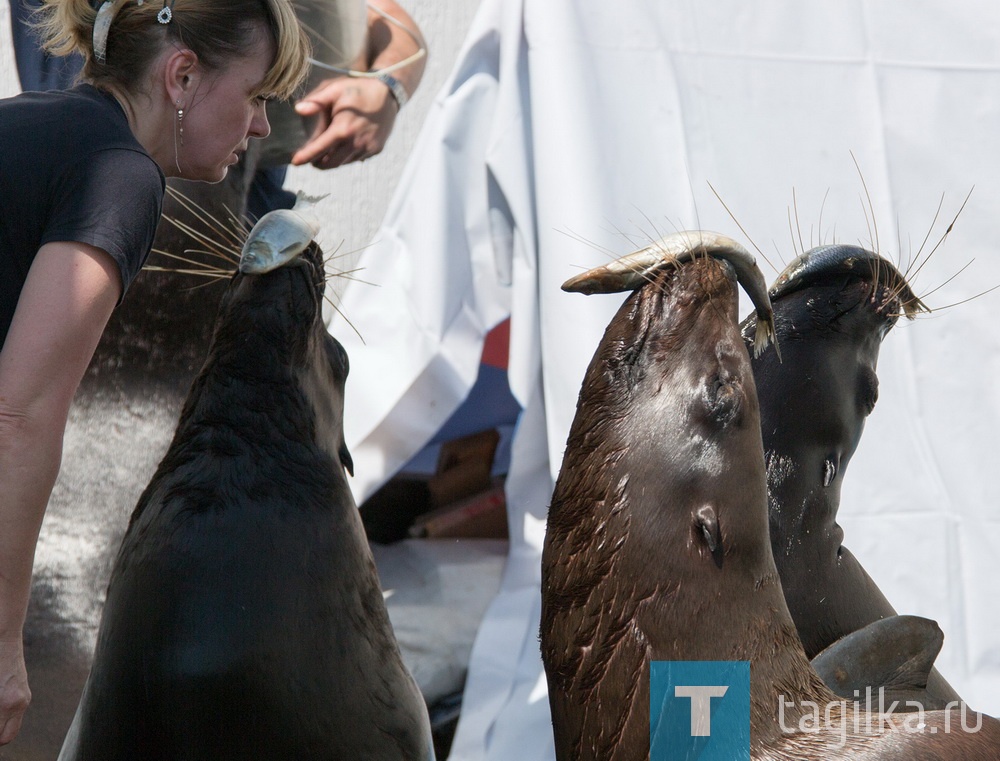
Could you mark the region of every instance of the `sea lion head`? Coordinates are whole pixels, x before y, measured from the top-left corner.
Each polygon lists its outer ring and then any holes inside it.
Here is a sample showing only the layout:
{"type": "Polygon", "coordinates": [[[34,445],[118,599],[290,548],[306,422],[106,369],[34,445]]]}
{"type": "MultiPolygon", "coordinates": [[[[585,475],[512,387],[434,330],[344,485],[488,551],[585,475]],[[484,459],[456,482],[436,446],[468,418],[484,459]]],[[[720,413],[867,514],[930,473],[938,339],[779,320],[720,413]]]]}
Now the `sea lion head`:
{"type": "MultiPolygon", "coordinates": [[[[762,410],[764,444],[769,467],[793,467],[787,456],[812,475],[812,488],[826,490],[837,504],[844,471],[859,442],[867,416],[872,412],[878,397],[877,363],[881,342],[903,313],[910,318],[925,308],[896,267],[873,252],[851,245],[831,245],[813,249],[789,264],[770,291],[778,336],[784,352],[783,365],[767,353],[752,361],[762,410]]],[[[752,337],[756,318],[753,314],[741,325],[745,341],[752,337]]]]}
{"type": "MultiPolygon", "coordinates": [[[[322,311],[326,283],[322,249],[311,241],[302,252],[275,268],[264,272],[236,272],[221,300],[209,357],[203,372],[226,377],[224,384],[235,388],[234,401],[261,399],[260,384],[273,386],[276,394],[295,388],[311,408],[310,413],[295,419],[309,421],[310,430],[305,433],[349,473],[353,472],[353,463],[343,437],[344,390],[350,362],[344,348],[325,328],[322,311]],[[239,385],[256,387],[254,393],[240,396],[239,385]]],[[[187,404],[198,401],[193,392],[187,404]]]]}
{"type": "MultiPolygon", "coordinates": [[[[757,403],[748,356],[738,331],[736,278],[730,264],[710,257],[702,257],[662,271],[626,300],[609,325],[585,376],[550,511],[543,560],[543,617],[545,626],[555,626],[561,610],[570,615],[596,585],[636,584],[653,589],[677,585],[685,589],[731,586],[719,571],[729,567],[748,584],[775,584],[764,514],[765,490],[757,403]],[[663,547],[679,548],[670,563],[663,560],[663,547]],[[649,558],[661,558],[651,569],[649,558]],[[748,514],[759,510],[758,521],[748,514]]],[[[613,615],[632,620],[638,611],[625,608],[643,595],[643,590],[607,590],[605,599],[624,608],[613,615]]]]}

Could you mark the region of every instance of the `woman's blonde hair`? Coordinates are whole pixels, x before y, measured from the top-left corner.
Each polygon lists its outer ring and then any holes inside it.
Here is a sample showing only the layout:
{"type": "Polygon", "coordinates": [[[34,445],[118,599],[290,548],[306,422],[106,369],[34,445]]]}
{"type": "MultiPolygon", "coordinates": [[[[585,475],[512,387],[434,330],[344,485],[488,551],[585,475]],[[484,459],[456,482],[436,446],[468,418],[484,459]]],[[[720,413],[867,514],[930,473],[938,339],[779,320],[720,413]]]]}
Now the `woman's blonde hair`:
{"type": "Polygon", "coordinates": [[[46,0],[39,12],[37,24],[46,50],[55,56],[78,52],[85,61],[81,77],[99,87],[121,87],[130,92],[139,92],[152,63],[167,45],[176,44],[193,51],[203,66],[212,71],[221,70],[229,60],[244,55],[258,37],[262,26],[271,35],[276,53],[267,75],[254,95],[285,99],[291,96],[302,82],[308,70],[309,43],[298,22],[289,0],[170,0],[171,20],[167,24],[158,23],[157,15],[163,8],[157,0],[139,3],[134,0],[112,0],[115,12],[109,31],[103,61],[94,54],[93,33],[99,0],[46,0]]]}

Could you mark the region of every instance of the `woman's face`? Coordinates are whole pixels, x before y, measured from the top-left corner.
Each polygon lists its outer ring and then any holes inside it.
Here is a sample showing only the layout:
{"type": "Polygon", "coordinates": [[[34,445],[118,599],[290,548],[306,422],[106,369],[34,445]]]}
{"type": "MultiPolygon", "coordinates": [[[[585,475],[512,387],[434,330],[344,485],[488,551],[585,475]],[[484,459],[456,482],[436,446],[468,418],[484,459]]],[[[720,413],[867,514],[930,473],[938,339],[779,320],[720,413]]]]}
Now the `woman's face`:
{"type": "Polygon", "coordinates": [[[266,137],[271,130],[265,112],[265,98],[252,96],[266,75],[274,54],[273,44],[266,35],[261,35],[245,56],[233,59],[220,70],[206,73],[191,93],[188,102],[181,102],[183,135],[177,142],[177,159],[184,179],[218,182],[225,178],[229,167],[237,163],[248,146],[249,139],[266,137]]]}

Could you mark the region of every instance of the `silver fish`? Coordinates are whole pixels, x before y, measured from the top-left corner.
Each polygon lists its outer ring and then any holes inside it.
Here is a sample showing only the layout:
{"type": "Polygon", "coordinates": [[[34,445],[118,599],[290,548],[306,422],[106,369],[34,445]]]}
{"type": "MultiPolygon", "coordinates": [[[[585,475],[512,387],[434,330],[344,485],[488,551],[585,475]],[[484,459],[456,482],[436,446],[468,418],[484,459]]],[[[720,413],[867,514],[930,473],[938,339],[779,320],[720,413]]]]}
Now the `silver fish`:
{"type": "Polygon", "coordinates": [[[779,276],[770,290],[771,299],[777,299],[786,294],[809,286],[813,274],[821,272],[828,277],[832,273],[840,273],[868,279],[883,286],[897,296],[906,317],[912,319],[920,312],[931,311],[912,290],[905,277],[892,263],[875,253],[858,246],[842,244],[834,244],[814,248],[792,261],[779,276]]]}
{"type": "Polygon", "coordinates": [[[708,255],[727,262],[733,267],[738,281],[753,302],[757,316],[757,328],[754,341],[754,356],[759,356],[769,343],[773,343],[780,361],[780,351],[777,343],[773,315],[766,282],[752,254],[737,242],[727,236],[709,231],[694,230],[673,233],[641,249],[600,267],[594,268],[571,278],[562,285],[562,290],[587,294],[612,293],[635,290],[648,283],[656,271],[692,260],[699,255],[708,255]]]}
{"type": "Polygon", "coordinates": [[[319,233],[320,225],[315,213],[315,205],[322,197],[311,197],[300,193],[292,209],[281,209],[269,212],[261,217],[254,226],[242,248],[239,271],[245,274],[263,274],[283,266],[299,255],[319,233]]]}

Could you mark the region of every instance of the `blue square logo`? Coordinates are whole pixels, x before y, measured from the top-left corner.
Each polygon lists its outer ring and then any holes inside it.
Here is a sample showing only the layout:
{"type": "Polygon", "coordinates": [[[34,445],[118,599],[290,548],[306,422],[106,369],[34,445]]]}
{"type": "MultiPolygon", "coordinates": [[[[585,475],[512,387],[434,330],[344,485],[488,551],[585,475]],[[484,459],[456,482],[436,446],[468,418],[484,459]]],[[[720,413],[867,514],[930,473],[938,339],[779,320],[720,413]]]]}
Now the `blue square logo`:
{"type": "Polygon", "coordinates": [[[650,665],[650,761],[750,761],[750,663],[745,661],[708,661],[702,662],[652,661],[650,665]]]}

